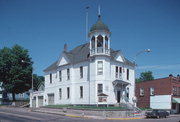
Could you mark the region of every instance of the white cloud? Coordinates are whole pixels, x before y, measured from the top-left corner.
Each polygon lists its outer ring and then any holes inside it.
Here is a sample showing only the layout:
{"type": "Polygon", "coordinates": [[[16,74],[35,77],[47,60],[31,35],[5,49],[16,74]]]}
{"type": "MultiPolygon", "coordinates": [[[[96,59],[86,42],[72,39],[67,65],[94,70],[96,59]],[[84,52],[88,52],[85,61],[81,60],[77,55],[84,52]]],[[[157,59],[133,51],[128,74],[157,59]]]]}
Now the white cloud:
{"type": "Polygon", "coordinates": [[[180,64],[171,64],[169,65],[156,65],[142,66],[137,66],[137,69],[143,70],[147,69],[160,70],[165,69],[163,70],[167,69],[165,70],[172,69],[180,69],[180,64]]]}

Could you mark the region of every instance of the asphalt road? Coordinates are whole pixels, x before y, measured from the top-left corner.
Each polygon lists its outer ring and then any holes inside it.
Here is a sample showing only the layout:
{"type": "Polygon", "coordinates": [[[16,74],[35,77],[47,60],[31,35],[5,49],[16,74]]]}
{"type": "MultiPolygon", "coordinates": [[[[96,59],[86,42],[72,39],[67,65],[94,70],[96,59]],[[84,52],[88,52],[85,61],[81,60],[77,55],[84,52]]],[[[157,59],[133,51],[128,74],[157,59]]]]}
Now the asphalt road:
{"type": "Polygon", "coordinates": [[[49,114],[44,113],[32,112],[27,109],[21,108],[0,108],[0,122],[42,122],[40,121],[47,122],[179,122],[180,120],[180,116],[171,117],[158,119],[146,119],[128,120],[100,120],[96,119],[80,118],[69,117],[57,115],[49,114]]]}

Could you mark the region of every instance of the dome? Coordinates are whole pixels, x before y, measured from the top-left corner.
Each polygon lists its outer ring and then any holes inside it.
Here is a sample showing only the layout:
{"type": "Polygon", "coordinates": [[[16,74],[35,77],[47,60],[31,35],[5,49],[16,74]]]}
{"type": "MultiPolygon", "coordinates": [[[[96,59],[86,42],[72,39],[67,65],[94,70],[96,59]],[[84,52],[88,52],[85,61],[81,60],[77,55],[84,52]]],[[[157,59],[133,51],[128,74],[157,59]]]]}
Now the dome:
{"type": "Polygon", "coordinates": [[[90,32],[98,30],[102,30],[107,31],[109,32],[109,28],[101,21],[101,17],[99,16],[98,15],[98,19],[96,23],[97,24],[93,24],[90,30],[90,32]]]}

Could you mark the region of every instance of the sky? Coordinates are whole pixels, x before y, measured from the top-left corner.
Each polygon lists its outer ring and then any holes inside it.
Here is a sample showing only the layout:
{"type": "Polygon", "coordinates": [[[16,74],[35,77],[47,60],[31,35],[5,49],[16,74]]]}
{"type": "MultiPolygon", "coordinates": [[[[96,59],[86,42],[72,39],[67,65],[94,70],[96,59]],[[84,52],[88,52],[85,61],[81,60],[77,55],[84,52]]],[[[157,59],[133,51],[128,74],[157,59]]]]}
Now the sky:
{"type": "Polygon", "coordinates": [[[136,57],[136,76],[139,77],[140,72],[152,71],[155,78],[159,78],[166,77],[170,74],[176,75],[180,74],[180,0],[0,0],[0,49],[4,47],[11,47],[16,44],[20,45],[29,50],[29,54],[33,61],[34,73],[40,75],[44,75],[43,70],[46,68],[59,58],[65,43],[68,45],[68,50],[72,50],[76,46],[89,42],[90,41],[86,41],[86,7],[89,6],[88,13],[88,31],[92,25],[96,23],[98,11],[98,5],[101,5],[101,11],[102,21],[107,25],[111,32],[111,48],[115,50],[121,50],[124,56],[132,62],[138,52],[148,49],[152,49],[150,53],[144,52],[136,57]]]}

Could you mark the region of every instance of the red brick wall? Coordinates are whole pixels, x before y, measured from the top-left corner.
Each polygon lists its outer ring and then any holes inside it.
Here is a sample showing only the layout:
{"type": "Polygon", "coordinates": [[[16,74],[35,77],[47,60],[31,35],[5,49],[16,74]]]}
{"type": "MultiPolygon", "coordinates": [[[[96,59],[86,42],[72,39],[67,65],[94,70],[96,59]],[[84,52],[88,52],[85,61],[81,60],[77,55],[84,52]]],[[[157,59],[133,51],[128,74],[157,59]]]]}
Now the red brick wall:
{"type": "Polygon", "coordinates": [[[137,106],[141,108],[149,108],[150,106],[150,89],[151,87],[154,88],[154,94],[157,95],[170,95],[172,90],[171,89],[171,78],[167,77],[169,78],[163,78],[150,81],[146,81],[138,83],[136,83],[136,96],[138,101],[137,102],[137,106]],[[140,88],[144,88],[144,96],[140,96],[140,88]]]}

